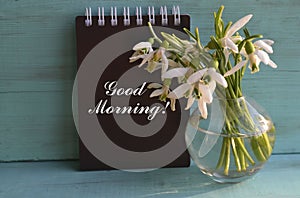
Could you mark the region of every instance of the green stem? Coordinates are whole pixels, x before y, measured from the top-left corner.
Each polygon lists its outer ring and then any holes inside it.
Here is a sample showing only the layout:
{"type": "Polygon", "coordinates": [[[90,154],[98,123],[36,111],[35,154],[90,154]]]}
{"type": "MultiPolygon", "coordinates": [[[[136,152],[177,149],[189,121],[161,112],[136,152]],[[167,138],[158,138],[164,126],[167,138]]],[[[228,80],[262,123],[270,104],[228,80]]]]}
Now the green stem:
{"type": "Polygon", "coordinates": [[[148,24],[150,31],[153,36],[154,39],[161,44],[162,43],[161,39],[158,38],[158,37],[154,31],[152,26],[150,22],[148,22],[148,24]]]}
{"type": "Polygon", "coordinates": [[[237,171],[240,172],[241,170],[241,168],[240,159],[238,155],[237,146],[236,146],[234,138],[230,138],[231,140],[231,145],[233,153],[236,166],[237,171]]]}
{"type": "Polygon", "coordinates": [[[264,142],[268,152],[267,151],[268,157],[270,156],[272,152],[272,148],[270,144],[269,138],[267,134],[268,133],[264,133],[262,134],[263,136],[264,142]]]}
{"type": "Polygon", "coordinates": [[[219,169],[225,164],[224,162],[226,151],[226,147],[225,138],[223,138],[222,146],[221,151],[218,162],[216,168],[219,169]]]}
{"type": "Polygon", "coordinates": [[[243,152],[248,161],[253,165],[255,164],[255,162],[252,158],[248,152],[245,147],[244,142],[241,141],[241,138],[237,138],[237,142],[240,147],[242,152],[243,152]]]}
{"type": "MultiPolygon", "coordinates": [[[[246,161],[245,156],[241,149],[238,149],[238,155],[240,160],[241,168],[242,171],[246,171],[247,167],[247,165],[246,161]]],[[[243,139],[242,142],[244,143],[243,139]]],[[[237,140],[234,141],[237,142],[237,140]]]]}
{"type": "Polygon", "coordinates": [[[258,143],[258,137],[253,137],[251,140],[251,145],[253,152],[258,160],[262,162],[266,161],[266,159],[263,153],[263,152],[260,147],[258,143]]]}
{"type": "Polygon", "coordinates": [[[224,174],[227,175],[229,174],[230,160],[230,142],[229,138],[225,137],[224,139],[225,139],[226,148],[225,149],[225,161],[224,170],[224,174]]]}

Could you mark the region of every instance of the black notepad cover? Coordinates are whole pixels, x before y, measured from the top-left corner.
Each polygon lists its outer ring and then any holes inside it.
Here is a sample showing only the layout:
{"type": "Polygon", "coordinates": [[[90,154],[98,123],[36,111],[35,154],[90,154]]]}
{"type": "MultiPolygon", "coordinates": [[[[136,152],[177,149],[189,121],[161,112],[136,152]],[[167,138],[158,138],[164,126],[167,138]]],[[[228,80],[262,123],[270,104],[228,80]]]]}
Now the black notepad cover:
{"type": "MultiPolygon", "coordinates": [[[[119,147],[130,151],[143,153],[154,151],[162,147],[172,140],[176,133],[180,133],[181,140],[177,142],[178,147],[186,150],[177,158],[163,167],[187,167],[190,163],[190,158],[186,149],[184,138],[184,127],[182,127],[178,130],[179,125],[184,126],[188,118],[189,112],[179,110],[174,112],[167,108],[166,113],[167,117],[164,124],[158,132],[150,136],[142,137],[138,137],[124,131],[119,127],[114,118],[113,114],[97,114],[98,122],[102,129],[101,133],[105,133],[109,140],[119,147]]],[[[97,25],[98,17],[92,17],[93,25],[89,27],[85,26],[85,16],[77,16],[76,21],[77,60],[78,69],[84,65],[83,63],[93,49],[107,38],[111,38],[111,36],[129,29],[134,30],[130,42],[134,44],[145,40],[151,35],[141,35],[138,28],[147,26],[148,16],[143,16],[143,25],[138,27],[135,23],[136,17],[130,16],[131,25],[127,26],[123,25],[123,17],[118,17],[118,26],[111,26],[110,21],[110,17],[105,16],[106,25],[102,27],[97,25]]],[[[129,58],[133,52],[131,49],[123,53],[110,62],[99,76],[94,96],[95,98],[95,107],[100,99],[107,99],[109,105],[112,99],[105,93],[104,86],[106,82],[118,81],[122,76],[127,71],[137,67],[140,61],[133,63],[129,63],[129,58]]],[[[110,166],[107,162],[99,160],[89,149],[89,145],[84,144],[80,137],[79,146],[80,170],[107,170],[117,168],[110,166]]],[[[155,21],[154,30],[161,30],[158,28],[167,28],[170,33],[174,30],[183,32],[183,27],[190,28],[190,19],[188,15],[181,15],[181,24],[178,26],[174,25],[174,18],[170,15],[168,18],[168,26],[162,27],[160,16],[156,16],[155,21]]],[[[159,101],[157,98],[150,98],[149,96],[153,90],[145,90],[146,92],[140,96],[130,96],[129,103],[133,105],[138,104],[151,106],[152,103],[161,103],[162,107],[167,104],[159,101]]],[[[131,161],[125,164],[124,169],[157,168],[155,161],[160,159],[155,157],[151,160],[155,163],[142,164],[137,161],[131,161]]],[[[78,79],[78,108],[86,108],[86,114],[89,108],[83,106],[83,102],[84,95],[82,95],[83,90],[88,89],[82,79],[78,79]]],[[[144,75],[145,82],[150,83],[155,79],[160,80],[160,74],[151,74],[145,71],[143,67],[138,69],[142,72],[136,75],[144,75]]],[[[134,122],[139,125],[146,125],[150,122],[145,115],[134,114],[130,116],[134,122]]],[[[85,120],[81,118],[82,111],[79,111],[78,125],[81,126],[78,130],[86,130],[85,124],[85,120]]],[[[118,45],[122,45],[129,42],[119,43],[112,42],[111,48],[118,48],[118,45]]],[[[101,60],[105,59],[100,53],[98,58],[99,62],[99,67],[101,67],[101,60]]],[[[183,109],[182,104],[177,102],[176,109],[183,109]]],[[[104,149],[98,152],[110,152],[104,149]]],[[[94,141],[101,144],[101,139],[94,141]]],[[[134,81],[135,77],[127,80],[134,81]]],[[[85,133],[85,131],[80,131],[79,134],[85,133]]],[[[132,49],[133,45],[128,47],[132,49]]],[[[118,117],[123,115],[114,115],[118,117]]],[[[142,86],[141,82],[138,86],[142,86]]],[[[117,154],[115,157],[118,158],[117,154]]]]}

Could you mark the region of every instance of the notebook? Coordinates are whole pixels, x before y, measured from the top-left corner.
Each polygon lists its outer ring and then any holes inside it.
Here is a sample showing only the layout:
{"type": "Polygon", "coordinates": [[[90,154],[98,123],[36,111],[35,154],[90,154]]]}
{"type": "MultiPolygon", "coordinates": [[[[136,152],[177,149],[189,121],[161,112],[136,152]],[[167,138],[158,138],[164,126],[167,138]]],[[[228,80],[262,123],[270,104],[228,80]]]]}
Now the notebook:
{"type": "Polygon", "coordinates": [[[188,38],[183,32],[184,27],[190,29],[190,19],[188,15],[180,15],[179,6],[172,8],[172,13],[168,14],[167,7],[162,7],[159,14],[154,13],[158,11],[153,7],[148,7],[148,13],[143,16],[141,7],[135,8],[136,14],[131,17],[129,8],[118,9],[112,6],[110,16],[104,16],[104,7],[98,8],[98,16],[92,16],[92,9],[87,7],[85,16],[76,16],[76,23],[77,59],[78,70],[75,82],[76,86],[76,104],[78,116],[75,121],[79,137],[80,170],[108,170],[112,169],[133,170],[153,169],[165,167],[187,167],[190,163],[190,158],[186,149],[184,134],[189,112],[184,111],[184,102],[176,102],[176,111],[171,111],[168,102],[162,102],[155,98],[149,98],[151,90],[147,89],[148,83],[161,81],[160,72],[149,73],[143,68],[138,67],[139,61],[130,64],[129,58],[133,53],[132,49],[134,45],[151,37],[148,25],[150,21],[157,34],[161,32],[175,33],[183,38],[188,38]],[[118,16],[118,12],[122,12],[123,16],[118,16]]]}

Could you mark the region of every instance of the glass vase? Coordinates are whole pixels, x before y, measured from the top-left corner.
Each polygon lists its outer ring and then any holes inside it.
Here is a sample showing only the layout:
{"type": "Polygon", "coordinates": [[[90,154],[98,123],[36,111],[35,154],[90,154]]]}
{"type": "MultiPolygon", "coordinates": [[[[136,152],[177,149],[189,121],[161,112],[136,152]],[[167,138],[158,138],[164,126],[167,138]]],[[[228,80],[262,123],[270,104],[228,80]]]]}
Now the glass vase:
{"type": "Polygon", "coordinates": [[[208,114],[208,118],[204,120],[195,104],[191,110],[191,114],[187,126],[185,137],[189,152],[193,160],[203,173],[207,175],[217,182],[224,183],[233,183],[240,182],[250,177],[262,168],[269,158],[272,152],[275,140],[275,128],[273,122],[264,109],[253,100],[246,97],[242,97],[235,99],[214,98],[212,103],[207,106],[208,114]]]}

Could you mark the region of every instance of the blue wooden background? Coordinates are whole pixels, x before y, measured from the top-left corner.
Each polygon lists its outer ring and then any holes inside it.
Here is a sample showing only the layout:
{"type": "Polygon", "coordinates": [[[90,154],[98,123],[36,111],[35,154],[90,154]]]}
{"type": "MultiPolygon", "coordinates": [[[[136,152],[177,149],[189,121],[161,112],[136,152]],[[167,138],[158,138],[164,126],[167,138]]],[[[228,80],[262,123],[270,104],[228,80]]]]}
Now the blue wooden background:
{"type": "Polygon", "coordinates": [[[248,75],[244,82],[244,91],[264,106],[272,117],[277,127],[277,140],[274,153],[278,154],[289,153],[300,153],[300,124],[299,120],[300,74],[299,58],[300,54],[300,0],[253,0],[243,1],[239,0],[215,1],[193,0],[179,1],[155,0],[143,1],[139,0],[91,1],[64,1],[56,0],[50,1],[26,0],[0,0],[0,161],[78,159],[77,148],[77,136],[72,117],[71,104],[71,90],[76,72],[75,39],[75,16],[84,14],[84,9],[87,5],[92,7],[95,15],[97,6],[105,6],[108,15],[110,6],[118,6],[120,15],[122,6],[130,6],[132,15],[136,4],[145,7],[153,4],[156,8],[162,5],[180,5],[182,13],[187,13],[191,15],[193,28],[199,26],[202,40],[206,42],[213,31],[213,19],[212,12],[217,10],[221,3],[225,5],[224,20],[236,20],[249,13],[253,13],[254,17],[248,26],[252,33],[262,33],[266,37],[275,40],[273,60],[279,65],[277,71],[262,65],[261,72],[256,75],[248,75]]]}

